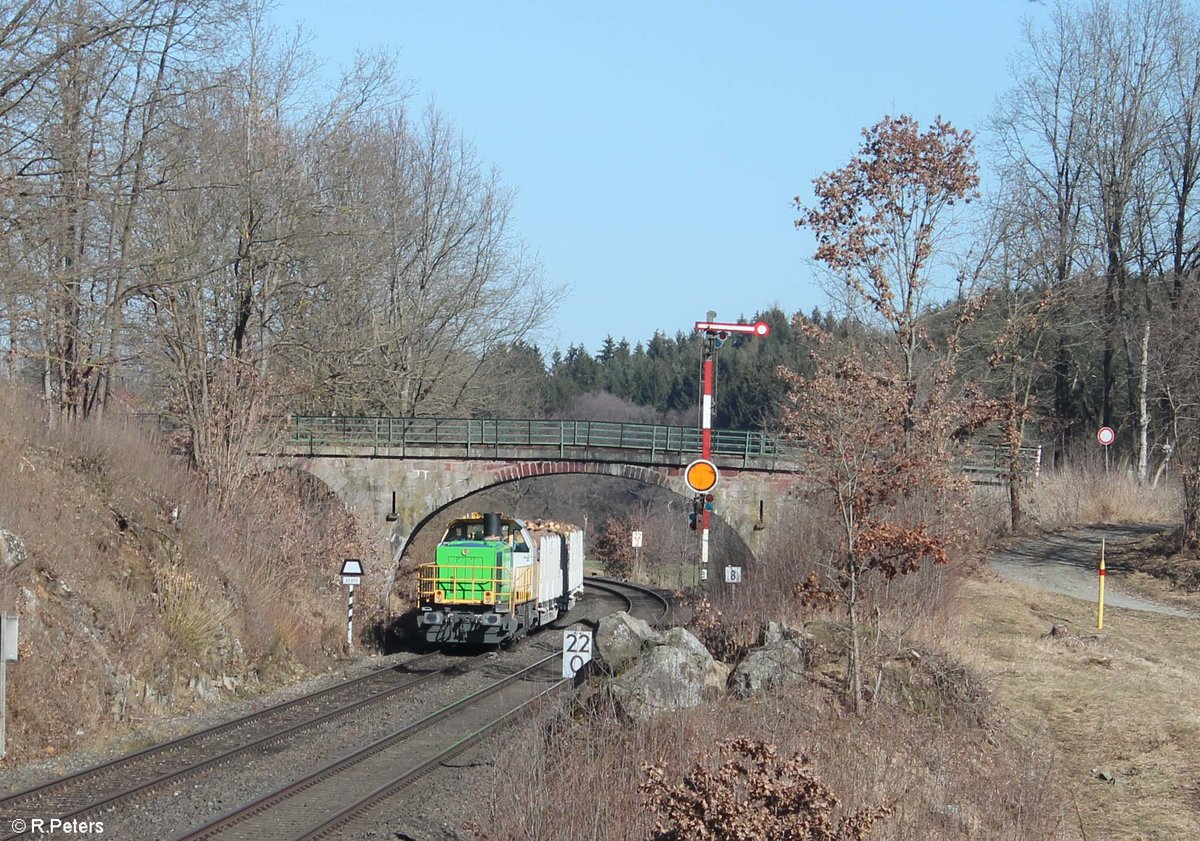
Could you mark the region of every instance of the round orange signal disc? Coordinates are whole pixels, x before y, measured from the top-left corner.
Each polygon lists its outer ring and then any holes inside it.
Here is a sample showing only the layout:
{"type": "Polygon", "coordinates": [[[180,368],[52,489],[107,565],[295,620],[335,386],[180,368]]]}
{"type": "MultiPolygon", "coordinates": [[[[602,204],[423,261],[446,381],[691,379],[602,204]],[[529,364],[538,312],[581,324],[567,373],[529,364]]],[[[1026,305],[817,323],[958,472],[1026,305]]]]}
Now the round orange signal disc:
{"type": "Polygon", "coordinates": [[[714,462],[704,459],[698,459],[689,464],[685,469],[684,476],[686,483],[691,490],[698,493],[705,493],[716,487],[719,477],[719,472],[714,462]]]}

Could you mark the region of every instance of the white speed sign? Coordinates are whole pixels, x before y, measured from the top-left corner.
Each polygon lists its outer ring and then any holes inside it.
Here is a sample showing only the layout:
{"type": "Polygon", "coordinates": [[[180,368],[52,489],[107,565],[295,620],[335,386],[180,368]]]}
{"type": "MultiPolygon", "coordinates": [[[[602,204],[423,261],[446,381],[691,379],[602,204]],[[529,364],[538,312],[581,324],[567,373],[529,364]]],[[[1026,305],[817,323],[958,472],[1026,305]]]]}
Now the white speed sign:
{"type": "Polygon", "coordinates": [[[592,658],[593,633],[589,631],[580,631],[566,630],[563,637],[562,678],[573,678],[592,658]]]}

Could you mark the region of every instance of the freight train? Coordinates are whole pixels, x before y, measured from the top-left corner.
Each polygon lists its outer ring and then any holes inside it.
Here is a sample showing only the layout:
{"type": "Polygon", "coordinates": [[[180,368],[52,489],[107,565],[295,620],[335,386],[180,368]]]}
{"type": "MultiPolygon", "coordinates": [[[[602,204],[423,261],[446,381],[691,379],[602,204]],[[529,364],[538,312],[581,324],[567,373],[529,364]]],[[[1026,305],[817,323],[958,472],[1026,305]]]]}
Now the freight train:
{"type": "Polygon", "coordinates": [[[574,526],[543,520],[526,522],[498,513],[474,513],[452,520],[436,550],[436,561],[419,566],[418,627],[428,643],[441,645],[470,643],[499,644],[511,642],[571,609],[583,589],[583,532],[574,526]]]}

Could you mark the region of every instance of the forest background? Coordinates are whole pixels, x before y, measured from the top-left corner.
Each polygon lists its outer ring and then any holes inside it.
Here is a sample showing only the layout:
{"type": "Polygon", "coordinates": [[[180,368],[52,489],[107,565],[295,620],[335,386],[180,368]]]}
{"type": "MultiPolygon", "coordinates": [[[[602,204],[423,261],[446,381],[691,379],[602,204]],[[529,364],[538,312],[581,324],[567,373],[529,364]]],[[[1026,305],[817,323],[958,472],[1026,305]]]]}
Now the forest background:
{"type": "MultiPolygon", "coordinates": [[[[409,91],[387,53],[363,54],[327,86],[302,40],[271,28],[262,3],[227,0],[126,0],[114,3],[25,0],[0,7],[0,165],[5,222],[0,237],[0,369],[32,385],[63,418],[98,416],[117,403],[166,418],[182,451],[226,495],[238,486],[247,454],[275,419],[297,414],[565,417],[694,423],[699,385],[699,338],[688,334],[608,341],[593,355],[578,344],[546,358],[534,341],[563,297],[512,225],[513,193],[442,113],[408,109],[409,91]]],[[[967,191],[932,221],[898,194],[889,264],[878,264],[897,299],[874,300],[855,287],[854,267],[822,260],[831,301],[828,313],[759,312],[774,330],[767,341],[733,340],[719,351],[717,426],[778,429],[788,388],[776,371],[813,372],[813,324],[847,342],[909,330],[909,367],[953,356],[954,381],[999,401],[991,433],[998,441],[1046,445],[1053,464],[1105,424],[1118,430],[1116,450],[1141,480],[1154,482],[1175,463],[1194,467],[1200,368],[1194,338],[1200,318],[1196,187],[1200,172],[1200,16],[1193,5],[1171,0],[1061,4],[1044,28],[1032,28],[990,125],[963,134],[971,168],[980,157],[999,185],[986,197],[967,191]],[[883,311],[895,303],[910,323],[899,327],[883,311]],[[928,220],[927,238],[912,236],[928,220]]],[[[855,166],[879,159],[867,130],[855,166]]],[[[809,199],[796,199],[797,224],[804,224],[809,199]]],[[[779,185],[784,196],[804,185],[779,185]]]]}
{"type": "MultiPolygon", "coordinates": [[[[578,344],[546,357],[537,342],[562,301],[561,279],[546,278],[513,222],[514,194],[442,112],[416,112],[391,54],[363,54],[329,86],[300,37],[272,29],[263,3],[224,0],[0,0],[0,376],[35,390],[41,402],[6,401],[1,509],[35,562],[6,562],[0,598],[18,604],[31,657],[23,654],[12,736],[25,752],[67,745],[108,721],[230,683],[286,679],[299,664],[320,664],[342,653],[340,591],[322,566],[330,557],[363,556],[379,543],[327,497],[295,504],[314,487],[248,494],[264,441],[296,414],[551,417],[697,424],[701,339],[690,333],[608,340],[594,354],[578,344]],[[154,417],[195,472],[171,460],[110,459],[92,439],[100,420],[129,411],[154,417]],[[100,699],[82,722],[73,706],[52,707],[31,688],[54,680],[100,699]],[[49,499],[99,512],[67,529],[49,499]]],[[[796,484],[813,502],[766,535],[777,548],[744,589],[744,615],[726,614],[712,637],[746,644],[763,616],[794,616],[821,599],[838,601],[851,626],[838,697],[869,716],[889,655],[912,641],[904,616],[934,617],[950,539],[967,532],[951,454],[969,437],[1009,453],[1010,527],[1023,512],[1021,445],[1043,445],[1043,470],[1102,459],[1093,434],[1102,423],[1117,429],[1113,467],[1144,499],[1148,484],[1182,489],[1185,540],[1200,540],[1200,227],[1196,191],[1200,173],[1200,9],[1176,0],[1060,4],[1014,58],[1012,84],[984,127],[889,116],[846,141],[846,163],[806,184],[778,185],[819,244],[814,259],[831,299],[824,312],[719,313],[771,323],[768,339],[731,339],[719,350],[715,425],[777,431],[805,441],[811,455],[796,484]]],[[[1063,471],[1041,491],[1065,499],[1069,483],[1111,497],[1099,473],[1063,471]]],[[[1022,811],[1025,804],[952,769],[946,777],[1022,811]]],[[[680,583],[695,541],[672,520],[680,583]]],[[[591,530],[623,546],[632,521],[591,530]]],[[[933,740],[913,729],[914,758],[933,740]]],[[[1028,792],[1050,788],[1014,774],[1028,792]]],[[[956,803],[934,790],[928,804],[956,803]]],[[[780,298],[794,278],[777,278],[780,298]]]]}

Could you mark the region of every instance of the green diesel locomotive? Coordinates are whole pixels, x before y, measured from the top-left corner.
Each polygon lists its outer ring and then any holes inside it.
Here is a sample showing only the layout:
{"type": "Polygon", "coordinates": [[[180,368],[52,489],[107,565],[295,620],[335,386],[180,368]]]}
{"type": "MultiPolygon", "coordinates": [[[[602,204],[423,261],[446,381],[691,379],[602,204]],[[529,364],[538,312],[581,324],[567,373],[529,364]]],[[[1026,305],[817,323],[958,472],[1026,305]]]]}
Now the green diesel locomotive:
{"type": "Polygon", "coordinates": [[[555,619],[573,606],[583,587],[583,532],[574,526],[550,521],[524,521],[498,513],[474,513],[452,520],[436,550],[436,560],[419,568],[418,626],[427,641],[437,645],[472,643],[495,644],[510,642],[555,619]]]}

